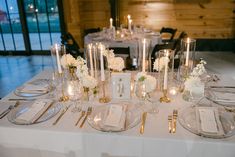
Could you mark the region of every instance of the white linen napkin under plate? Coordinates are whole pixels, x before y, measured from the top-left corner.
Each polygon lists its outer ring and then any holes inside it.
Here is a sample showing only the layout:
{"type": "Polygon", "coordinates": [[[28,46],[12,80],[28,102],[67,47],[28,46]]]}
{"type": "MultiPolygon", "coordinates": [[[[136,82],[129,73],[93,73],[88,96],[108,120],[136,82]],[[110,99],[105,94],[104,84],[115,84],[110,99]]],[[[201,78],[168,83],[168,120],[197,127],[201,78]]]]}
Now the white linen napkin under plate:
{"type": "Polygon", "coordinates": [[[118,105],[110,105],[112,106],[108,107],[106,114],[104,118],[104,126],[110,127],[114,130],[113,131],[117,130],[121,130],[124,129],[125,125],[126,115],[126,108],[127,108],[126,106],[118,105]]]}
{"type": "Polygon", "coordinates": [[[41,100],[36,100],[28,109],[28,110],[19,115],[16,119],[17,120],[23,121],[34,122],[48,107],[52,102],[52,100],[46,99],[39,99],[41,100]]]}
{"type": "Polygon", "coordinates": [[[224,133],[221,122],[219,117],[218,108],[216,107],[196,107],[196,118],[198,122],[198,126],[199,132],[210,135],[223,135],[224,133]]]}
{"type": "Polygon", "coordinates": [[[47,93],[49,89],[49,85],[39,85],[27,84],[23,86],[20,90],[20,92],[25,93],[33,93],[38,94],[43,93],[47,93]]]}

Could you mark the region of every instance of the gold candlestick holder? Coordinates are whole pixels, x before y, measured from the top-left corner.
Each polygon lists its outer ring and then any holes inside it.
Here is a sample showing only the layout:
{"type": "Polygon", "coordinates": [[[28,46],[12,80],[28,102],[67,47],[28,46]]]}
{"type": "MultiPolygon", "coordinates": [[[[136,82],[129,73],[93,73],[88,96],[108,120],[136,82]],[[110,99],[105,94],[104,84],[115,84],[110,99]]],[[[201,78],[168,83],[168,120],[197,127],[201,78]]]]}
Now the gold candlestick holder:
{"type": "Polygon", "coordinates": [[[62,83],[61,87],[62,89],[61,88],[62,95],[59,99],[59,102],[65,102],[69,100],[69,96],[66,96],[64,92],[64,84],[63,77],[63,73],[59,73],[59,76],[62,83]]]}
{"type": "Polygon", "coordinates": [[[163,102],[167,103],[171,102],[171,100],[167,95],[167,90],[165,88],[163,91],[163,95],[160,99],[161,104],[163,102]]]}
{"type": "Polygon", "coordinates": [[[106,103],[110,102],[110,98],[106,96],[105,91],[105,81],[102,81],[102,86],[101,84],[102,88],[103,95],[100,99],[99,97],[99,102],[102,103],[106,103]]]}

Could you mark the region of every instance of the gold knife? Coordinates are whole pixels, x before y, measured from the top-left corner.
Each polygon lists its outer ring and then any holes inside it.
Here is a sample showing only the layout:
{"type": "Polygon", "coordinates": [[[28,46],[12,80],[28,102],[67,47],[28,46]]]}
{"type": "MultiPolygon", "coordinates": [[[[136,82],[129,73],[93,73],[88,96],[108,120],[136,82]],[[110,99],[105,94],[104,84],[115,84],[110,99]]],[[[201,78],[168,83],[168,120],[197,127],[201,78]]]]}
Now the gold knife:
{"type": "Polygon", "coordinates": [[[144,133],[145,123],[147,115],[147,112],[144,112],[142,115],[142,121],[140,129],[140,134],[143,134],[144,133]]]}
{"type": "Polygon", "coordinates": [[[176,131],[176,123],[178,115],[178,111],[177,110],[173,110],[173,115],[172,128],[172,133],[175,133],[176,131]]]}
{"type": "Polygon", "coordinates": [[[61,118],[66,112],[69,108],[71,106],[66,106],[66,107],[61,113],[58,118],[57,118],[53,124],[54,125],[56,125],[61,118]]]}
{"type": "Polygon", "coordinates": [[[41,116],[37,116],[39,117],[35,119],[32,123],[36,123],[49,109],[54,103],[54,101],[52,101],[47,107],[40,115],[41,116]]]}
{"type": "Polygon", "coordinates": [[[168,118],[168,130],[170,134],[172,131],[172,115],[169,115],[168,118]]]}

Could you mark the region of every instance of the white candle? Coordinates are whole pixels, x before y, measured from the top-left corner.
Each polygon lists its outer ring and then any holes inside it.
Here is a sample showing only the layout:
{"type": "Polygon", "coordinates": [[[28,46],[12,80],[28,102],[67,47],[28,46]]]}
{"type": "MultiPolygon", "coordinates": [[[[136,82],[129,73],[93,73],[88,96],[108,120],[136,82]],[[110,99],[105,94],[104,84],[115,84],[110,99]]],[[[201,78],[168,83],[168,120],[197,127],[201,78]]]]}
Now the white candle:
{"type": "Polygon", "coordinates": [[[57,63],[58,73],[61,74],[62,72],[60,60],[58,46],[58,44],[55,44],[56,57],[57,63]]]}
{"type": "Polygon", "coordinates": [[[97,78],[97,65],[96,61],[97,57],[96,59],[97,55],[96,57],[97,52],[96,45],[93,46],[94,62],[94,66],[95,78],[97,78]]]}
{"type": "Polygon", "coordinates": [[[131,18],[128,22],[128,30],[131,31],[131,26],[132,22],[131,18]]]}
{"type": "Polygon", "coordinates": [[[110,18],[110,29],[112,29],[113,25],[113,20],[114,19],[110,18]]]}
{"type": "Polygon", "coordinates": [[[187,47],[186,45],[187,48],[186,53],[186,57],[185,66],[188,66],[189,64],[189,50],[190,44],[189,46],[190,42],[190,40],[191,39],[187,38],[187,47]]]}
{"type": "Polygon", "coordinates": [[[104,45],[100,44],[100,59],[101,73],[101,81],[105,81],[105,77],[104,68],[103,53],[104,49],[104,45]]]}
{"type": "Polygon", "coordinates": [[[88,44],[89,57],[90,63],[90,74],[93,78],[94,76],[94,70],[93,63],[92,50],[92,44],[88,44]]]}
{"type": "MultiPolygon", "coordinates": [[[[165,65],[164,78],[164,83],[163,90],[167,90],[167,86],[168,76],[168,59],[165,59],[165,65]]],[[[164,52],[166,53],[166,57],[168,57],[168,51],[164,52]]]]}
{"type": "Polygon", "coordinates": [[[146,47],[145,43],[146,45],[146,39],[143,39],[143,55],[142,68],[142,72],[145,72],[145,59],[146,57],[145,58],[146,52],[145,51],[146,47]]]}

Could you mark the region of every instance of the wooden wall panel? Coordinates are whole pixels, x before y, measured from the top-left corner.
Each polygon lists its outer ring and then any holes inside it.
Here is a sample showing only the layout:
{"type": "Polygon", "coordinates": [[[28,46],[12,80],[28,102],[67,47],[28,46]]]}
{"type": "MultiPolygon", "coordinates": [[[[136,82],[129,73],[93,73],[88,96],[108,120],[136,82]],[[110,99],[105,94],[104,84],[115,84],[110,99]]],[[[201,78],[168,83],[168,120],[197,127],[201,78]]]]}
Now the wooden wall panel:
{"type": "Polygon", "coordinates": [[[158,31],[163,27],[172,27],[178,29],[178,34],[182,31],[186,31],[191,37],[196,38],[219,38],[217,39],[226,38],[234,38],[234,24],[235,16],[234,14],[235,4],[233,0],[212,0],[206,1],[206,3],[194,1],[191,3],[183,3],[183,0],[179,3],[177,3],[177,0],[172,1],[168,0],[148,0],[150,1],[142,0],[121,0],[120,9],[121,17],[121,23],[125,23],[127,14],[131,14],[133,19],[133,23],[137,25],[143,25],[155,30],[158,31]]]}
{"type": "MultiPolygon", "coordinates": [[[[159,31],[163,26],[177,28],[178,30],[176,37],[182,31],[186,31],[192,38],[213,39],[219,39],[234,38],[235,34],[235,0],[171,0],[120,0],[120,22],[126,24],[126,17],[128,14],[132,14],[133,23],[137,25],[142,25],[153,30],[159,31]],[[186,3],[186,1],[190,1],[190,3],[186,3]]],[[[108,27],[110,15],[110,7],[109,0],[64,0],[65,13],[65,17],[68,31],[72,33],[76,38],[81,46],[83,46],[83,35],[84,29],[101,27],[99,28],[108,27]]]]}

